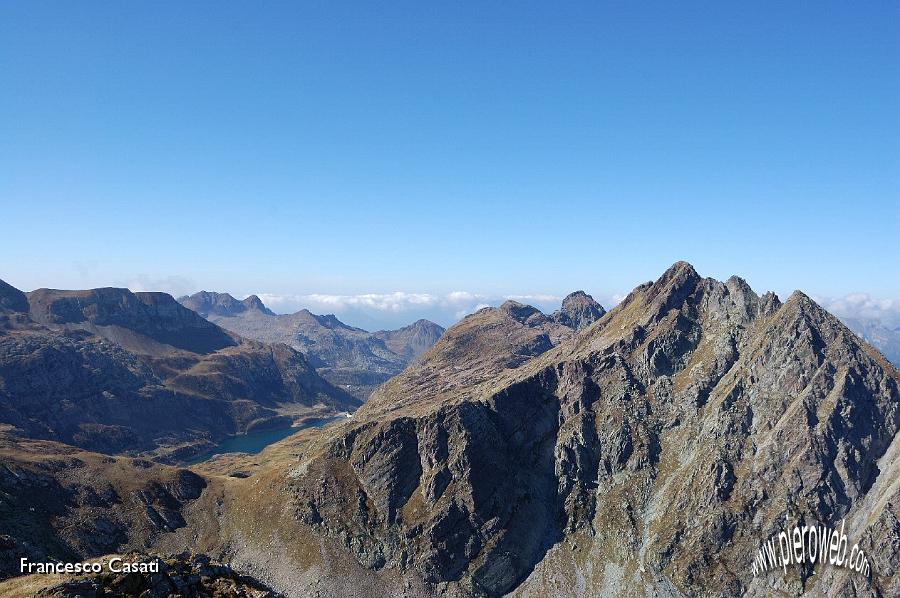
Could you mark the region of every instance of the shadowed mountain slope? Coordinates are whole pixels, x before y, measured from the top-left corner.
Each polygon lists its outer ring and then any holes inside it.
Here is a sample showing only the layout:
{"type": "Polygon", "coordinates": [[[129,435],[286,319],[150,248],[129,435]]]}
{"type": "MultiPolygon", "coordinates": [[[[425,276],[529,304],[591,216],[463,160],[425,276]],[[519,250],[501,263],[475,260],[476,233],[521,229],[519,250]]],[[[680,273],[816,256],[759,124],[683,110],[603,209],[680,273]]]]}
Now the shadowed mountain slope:
{"type": "Polygon", "coordinates": [[[0,311],[19,312],[27,312],[29,309],[28,299],[24,293],[5,282],[0,279],[0,311]]]}

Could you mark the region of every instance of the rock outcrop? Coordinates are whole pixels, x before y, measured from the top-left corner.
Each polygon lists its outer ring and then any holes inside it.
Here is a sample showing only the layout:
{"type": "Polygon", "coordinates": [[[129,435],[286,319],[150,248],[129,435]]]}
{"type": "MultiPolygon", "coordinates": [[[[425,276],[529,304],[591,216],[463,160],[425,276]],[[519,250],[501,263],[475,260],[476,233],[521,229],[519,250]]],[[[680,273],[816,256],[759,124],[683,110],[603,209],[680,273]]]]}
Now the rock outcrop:
{"type": "Polygon", "coordinates": [[[77,562],[85,558],[148,545],[157,537],[185,527],[184,507],[199,498],[207,485],[206,480],[193,472],[138,459],[104,456],[54,442],[23,439],[4,431],[0,435],[0,579],[20,574],[19,559],[24,556],[32,562],[62,561],[77,562]]]}
{"type": "MultiPolygon", "coordinates": [[[[34,595],[41,598],[123,598],[139,596],[143,598],[193,597],[240,598],[276,598],[280,595],[252,577],[239,573],[227,565],[214,561],[206,555],[186,553],[167,556],[131,553],[115,557],[111,555],[99,562],[107,562],[112,558],[118,558],[137,569],[154,567],[158,572],[106,572],[96,574],[75,576],[39,589],[34,595]]],[[[9,584],[9,590],[15,590],[14,584],[9,584]]]]}

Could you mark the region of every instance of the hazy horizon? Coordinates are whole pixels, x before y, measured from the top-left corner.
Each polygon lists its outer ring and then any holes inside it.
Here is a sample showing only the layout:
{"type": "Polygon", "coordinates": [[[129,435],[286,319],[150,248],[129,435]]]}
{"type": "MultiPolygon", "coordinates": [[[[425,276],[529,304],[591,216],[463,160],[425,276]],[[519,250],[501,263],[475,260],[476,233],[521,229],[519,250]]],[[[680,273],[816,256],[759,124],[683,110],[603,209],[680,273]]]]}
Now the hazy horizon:
{"type": "MultiPolygon", "coordinates": [[[[278,314],[287,314],[306,309],[318,315],[334,314],[346,324],[369,330],[400,328],[419,319],[427,319],[446,327],[483,307],[497,306],[508,299],[531,305],[548,314],[559,308],[564,297],[574,291],[585,291],[608,310],[616,305],[635,287],[645,282],[655,280],[662,271],[643,280],[636,280],[633,287],[619,291],[597,290],[584,286],[555,293],[515,292],[495,294],[460,290],[443,293],[397,291],[385,293],[334,294],[330,293],[282,294],[258,290],[234,290],[219,288],[196,288],[186,279],[179,278],[156,281],[137,280],[122,284],[101,284],[71,288],[80,289],[104,287],[121,287],[136,291],[155,291],[168,293],[177,299],[202,291],[228,293],[240,301],[251,295],[257,295],[269,309],[278,314]]],[[[759,288],[748,281],[757,295],[773,290],[783,301],[795,290],[804,291],[824,307],[839,317],[876,321],[891,329],[900,327],[900,301],[888,298],[877,297],[865,292],[857,292],[835,297],[824,296],[798,289],[788,291],[759,288]]],[[[0,275],[0,279],[26,292],[41,288],[70,288],[46,284],[31,288],[22,287],[0,275]]],[[[710,277],[725,280],[731,275],[710,277]]],[[[708,276],[702,269],[696,268],[701,276],[708,276]]]]}

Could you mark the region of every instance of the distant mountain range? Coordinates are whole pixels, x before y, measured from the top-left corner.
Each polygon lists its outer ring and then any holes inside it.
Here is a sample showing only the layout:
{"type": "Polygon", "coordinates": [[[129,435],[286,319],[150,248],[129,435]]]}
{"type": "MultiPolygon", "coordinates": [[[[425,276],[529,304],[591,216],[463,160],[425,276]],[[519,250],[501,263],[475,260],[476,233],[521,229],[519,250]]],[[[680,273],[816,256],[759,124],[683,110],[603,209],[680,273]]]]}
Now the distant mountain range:
{"type": "Polygon", "coordinates": [[[399,372],[434,344],[445,330],[429,320],[420,320],[401,329],[370,332],[344,324],[333,315],[316,315],[305,309],[292,314],[278,315],[267,308],[257,296],[253,295],[241,301],[226,293],[201,291],[193,295],[179,298],[180,303],[212,322],[241,336],[267,343],[284,343],[301,352],[323,377],[363,400],[379,385],[399,372]]]}
{"type": "Polygon", "coordinates": [[[113,453],[153,452],[161,458],[174,459],[203,449],[227,435],[269,427],[284,427],[297,419],[354,410],[361,401],[323,380],[301,354],[284,344],[268,345],[241,337],[209,322],[163,293],[136,293],[115,287],[78,291],[41,289],[25,294],[0,280],[0,421],[31,437],[56,440],[87,449],[113,453]]]}
{"type": "MultiPolygon", "coordinates": [[[[240,301],[226,293],[202,291],[179,299],[182,304],[222,327],[245,337],[269,343],[278,342],[285,343],[302,352],[324,378],[364,400],[381,384],[399,373],[423,354],[440,338],[445,329],[423,318],[401,329],[370,332],[347,325],[333,315],[316,315],[305,309],[292,314],[278,315],[269,310],[255,294],[240,301]]],[[[586,326],[604,314],[604,308],[581,290],[566,297],[560,309],[551,316],[539,316],[556,324],[559,335],[586,326]]],[[[529,314],[538,310],[524,306],[529,314]]]]}

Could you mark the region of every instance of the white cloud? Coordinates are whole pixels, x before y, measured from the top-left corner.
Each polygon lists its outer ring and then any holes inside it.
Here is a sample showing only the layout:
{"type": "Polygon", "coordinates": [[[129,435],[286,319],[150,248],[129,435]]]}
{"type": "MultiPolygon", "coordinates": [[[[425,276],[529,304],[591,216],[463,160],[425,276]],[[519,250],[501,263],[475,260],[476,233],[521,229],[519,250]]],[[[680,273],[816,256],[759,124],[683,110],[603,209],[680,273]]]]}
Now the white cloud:
{"type": "Polygon", "coordinates": [[[486,296],[476,294],[466,291],[453,291],[448,294],[447,297],[448,302],[453,303],[457,303],[475,301],[486,296]]]}
{"type": "Polygon", "coordinates": [[[398,291],[391,293],[368,293],[348,295],[318,293],[302,295],[282,295],[266,293],[257,293],[263,302],[275,311],[305,307],[313,311],[320,310],[344,311],[350,309],[362,309],[387,312],[398,312],[419,310],[423,308],[457,308],[464,306],[475,309],[501,303],[506,299],[543,304],[559,303],[563,298],[555,295],[543,294],[526,294],[495,296],[464,291],[454,291],[441,295],[429,293],[413,293],[398,291]]]}
{"type": "Polygon", "coordinates": [[[523,295],[508,295],[504,298],[526,303],[532,302],[537,303],[561,303],[563,298],[562,296],[551,295],[547,294],[525,294],[523,295]]]}
{"type": "Polygon", "coordinates": [[[374,309],[380,311],[390,311],[394,312],[432,306],[439,304],[440,298],[434,295],[426,293],[408,293],[398,292],[383,294],[372,293],[353,295],[339,295],[315,294],[299,296],[299,299],[313,305],[329,306],[338,309],[350,307],[374,309]]]}
{"type": "Polygon", "coordinates": [[[490,294],[461,290],[455,290],[447,293],[419,293],[399,291],[387,293],[331,294],[316,293],[310,294],[285,294],[257,293],[263,302],[276,313],[291,313],[305,308],[316,314],[335,314],[347,323],[371,329],[401,326],[419,318],[426,318],[447,326],[484,307],[497,306],[509,299],[533,305],[547,313],[559,308],[563,296],[541,293],[519,294],[490,294]]]}
{"type": "Polygon", "coordinates": [[[837,298],[829,298],[813,297],[818,303],[840,318],[854,318],[878,320],[884,325],[895,329],[900,323],[900,300],[894,299],[875,298],[866,293],[853,293],[837,298]]]}

